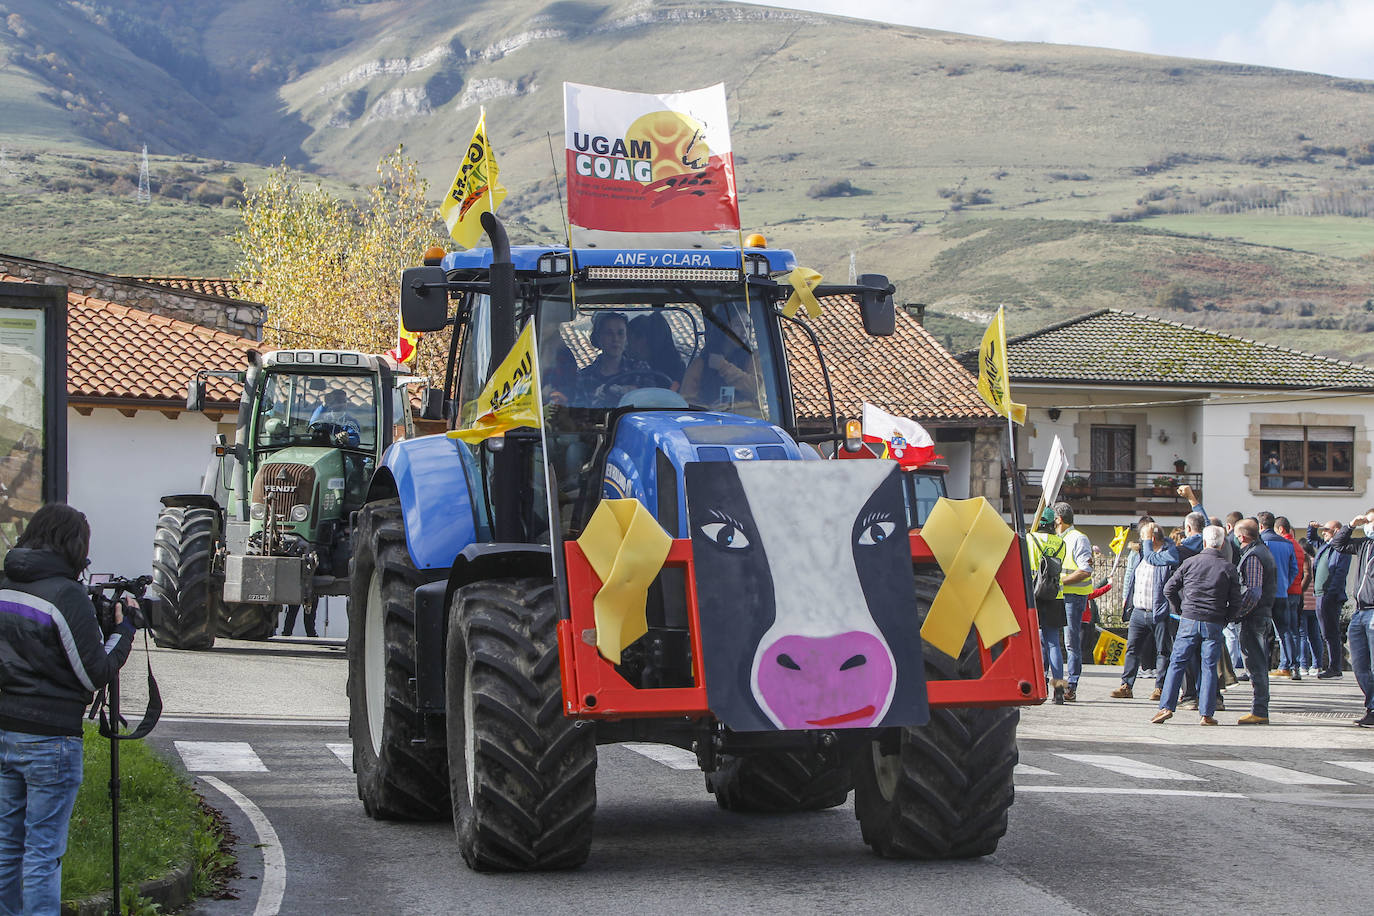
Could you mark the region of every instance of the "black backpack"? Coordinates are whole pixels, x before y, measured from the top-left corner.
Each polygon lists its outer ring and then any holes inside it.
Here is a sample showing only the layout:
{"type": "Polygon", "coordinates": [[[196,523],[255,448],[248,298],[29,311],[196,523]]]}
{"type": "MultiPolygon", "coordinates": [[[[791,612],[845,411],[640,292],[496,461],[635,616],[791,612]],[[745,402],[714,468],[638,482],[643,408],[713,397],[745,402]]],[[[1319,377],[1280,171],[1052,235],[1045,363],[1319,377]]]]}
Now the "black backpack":
{"type": "Polygon", "coordinates": [[[1036,600],[1051,600],[1057,597],[1060,589],[1063,566],[1063,543],[1059,553],[1053,555],[1047,550],[1047,545],[1037,542],[1037,547],[1040,553],[1040,560],[1033,576],[1033,593],[1036,600]]]}

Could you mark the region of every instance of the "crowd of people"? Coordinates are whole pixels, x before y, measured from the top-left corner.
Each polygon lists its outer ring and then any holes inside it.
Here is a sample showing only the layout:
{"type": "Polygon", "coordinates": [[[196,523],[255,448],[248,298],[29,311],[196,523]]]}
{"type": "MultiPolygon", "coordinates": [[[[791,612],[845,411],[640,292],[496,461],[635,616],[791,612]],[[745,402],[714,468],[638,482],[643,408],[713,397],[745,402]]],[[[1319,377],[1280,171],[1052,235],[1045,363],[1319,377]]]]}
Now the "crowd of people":
{"type": "MultiPolygon", "coordinates": [[[[1137,521],[1139,539],[1128,546],[1121,601],[1128,628],[1121,682],[1109,695],[1119,699],[1133,699],[1139,679],[1155,681],[1148,699],[1158,704],[1151,721],[1161,725],[1181,709],[1198,710],[1201,725],[1218,725],[1215,713],[1225,709],[1224,690],[1237,682],[1251,682],[1251,709],[1236,720],[1239,725],[1269,725],[1272,680],[1342,679],[1348,646],[1350,668],[1363,694],[1365,711],[1353,724],[1374,729],[1374,508],[1348,521],[1309,522],[1302,531],[1285,518],[1263,510],[1248,517],[1233,511],[1224,518],[1209,516],[1191,487],[1184,485],[1178,491],[1192,507],[1181,528],[1168,532],[1149,515],[1137,521]],[[1342,627],[1342,609],[1351,597],[1355,607],[1349,623],[1342,627]],[[1275,647],[1278,664],[1270,666],[1275,647]]],[[[1081,573],[1092,548],[1074,527],[1072,507],[1061,502],[1045,512],[1041,530],[1030,537],[1032,569],[1044,553],[1062,558],[1062,590],[1055,599],[1037,599],[1047,674],[1055,703],[1075,701],[1083,657],[1075,607],[1098,593],[1081,573]],[[1059,657],[1063,636],[1068,658],[1059,657]]]]}

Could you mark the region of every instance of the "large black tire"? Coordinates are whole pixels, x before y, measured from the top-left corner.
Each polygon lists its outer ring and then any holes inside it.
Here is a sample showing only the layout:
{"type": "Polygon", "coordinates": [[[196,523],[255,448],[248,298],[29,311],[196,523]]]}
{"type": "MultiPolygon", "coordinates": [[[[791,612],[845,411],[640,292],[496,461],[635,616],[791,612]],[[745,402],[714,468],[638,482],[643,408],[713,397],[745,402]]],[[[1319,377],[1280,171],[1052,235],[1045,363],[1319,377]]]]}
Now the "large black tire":
{"type": "MultiPolygon", "coordinates": [[[[992,854],[1005,833],[1014,796],[1013,770],[1018,760],[1016,737],[1019,708],[1006,707],[989,709],[961,708],[932,710],[927,726],[902,729],[860,751],[853,763],[855,810],[864,840],[881,856],[910,859],[968,858],[992,854]]],[[[931,679],[977,678],[982,670],[974,631],[957,661],[926,646],[926,676],[931,679]]],[[[940,574],[917,569],[918,612],[924,617],[940,581],[940,574]]]]}
{"type": "Polygon", "coordinates": [[[168,507],[161,510],[156,525],[151,589],[154,595],[161,598],[161,619],[153,634],[155,642],[160,647],[199,650],[209,649],[214,645],[221,604],[220,583],[213,577],[213,562],[216,549],[217,511],[213,509],[168,507]]]}
{"type": "Polygon", "coordinates": [[[461,853],[470,868],[481,871],[518,871],[574,868],[584,863],[590,853],[596,798],[595,776],[597,760],[594,727],[564,717],[556,633],[557,609],[551,582],[544,579],[512,579],[473,583],[455,593],[450,609],[447,644],[446,689],[450,790],[455,828],[461,853]]]}
{"type": "Polygon", "coordinates": [[[783,813],[821,810],[839,806],[846,801],[853,782],[847,766],[830,762],[813,752],[766,752],[742,757],[726,756],[720,760],[716,770],[706,775],[706,785],[722,809],[740,812],[783,813]]]}
{"type": "Polygon", "coordinates": [[[268,639],[275,633],[277,618],[282,606],[275,605],[251,603],[223,602],[218,629],[218,635],[227,638],[259,641],[268,639]]]}
{"type": "Polygon", "coordinates": [[[378,819],[442,820],[449,816],[448,779],[443,741],[417,742],[424,734],[413,681],[416,670],[414,589],[427,580],[414,566],[407,550],[399,502],[394,499],[367,504],[360,512],[355,540],[349,606],[348,664],[349,725],[358,792],[368,816],[378,819]]]}

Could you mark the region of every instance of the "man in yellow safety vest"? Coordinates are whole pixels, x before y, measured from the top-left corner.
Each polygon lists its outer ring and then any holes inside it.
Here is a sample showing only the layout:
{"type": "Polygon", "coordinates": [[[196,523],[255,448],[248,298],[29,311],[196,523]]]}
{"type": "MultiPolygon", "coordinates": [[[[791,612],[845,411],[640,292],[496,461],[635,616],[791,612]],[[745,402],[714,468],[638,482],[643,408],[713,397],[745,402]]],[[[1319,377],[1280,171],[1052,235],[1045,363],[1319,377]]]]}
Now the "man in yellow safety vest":
{"type": "Polygon", "coordinates": [[[1076,688],[1082,672],[1081,620],[1088,603],[1088,597],[1092,590],[1092,546],[1088,538],[1073,526],[1074,516],[1072,507],[1065,501],[1054,504],[1055,531],[1063,540],[1066,548],[1063,566],[1062,582],[1065,606],[1067,646],[1067,686],[1064,699],[1071,702],[1076,700],[1076,688]]]}

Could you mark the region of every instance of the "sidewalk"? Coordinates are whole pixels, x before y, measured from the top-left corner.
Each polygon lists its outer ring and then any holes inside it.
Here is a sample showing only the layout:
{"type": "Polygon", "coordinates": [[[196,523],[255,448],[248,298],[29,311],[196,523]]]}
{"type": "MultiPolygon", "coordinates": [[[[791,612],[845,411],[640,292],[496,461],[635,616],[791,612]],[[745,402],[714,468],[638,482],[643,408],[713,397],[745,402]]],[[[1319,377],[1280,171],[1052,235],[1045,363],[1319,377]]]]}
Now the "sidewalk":
{"type": "Polygon", "coordinates": [[[1374,730],[1355,727],[1351,723],[1363,713],[1362,696],[1351,672],[1333,680],[1271,678],[1270,726],[1237,726],[1236,719],[1250,711],[1252,692],[1249,682],[1238,683],[1222,693],[1228,708],[1216,714],[1220,727],[1199,727],[1197,711],[1180,710],[1164,725],[1149,724],[1159,704],[1148,699],[1155,681],[1137,679],[1134,699],[1113,699],[1108,694],[1120,684],[1121,667],[1085,665],[1076,702],[1057,707],[1047,700],[1043,706],[1024,708],[1018,734],[1020,739],[1135,744],[1198,745],[1268,748],[1374,749],[1374,730]]]}

